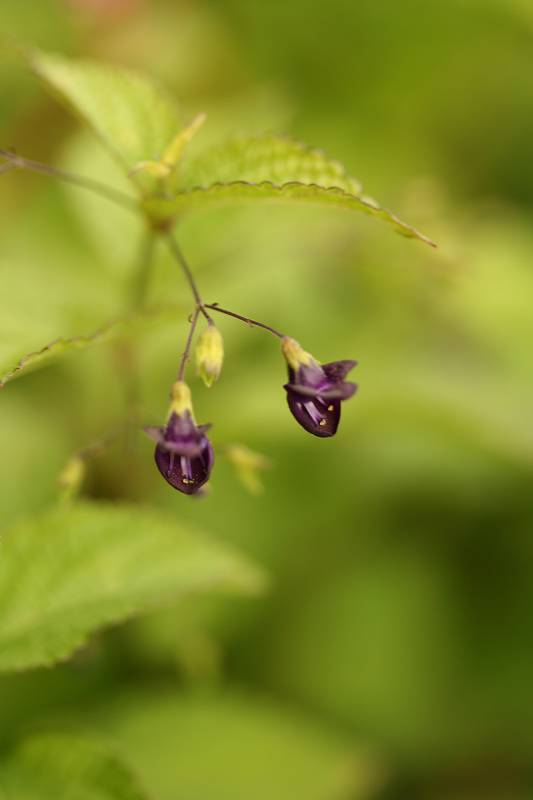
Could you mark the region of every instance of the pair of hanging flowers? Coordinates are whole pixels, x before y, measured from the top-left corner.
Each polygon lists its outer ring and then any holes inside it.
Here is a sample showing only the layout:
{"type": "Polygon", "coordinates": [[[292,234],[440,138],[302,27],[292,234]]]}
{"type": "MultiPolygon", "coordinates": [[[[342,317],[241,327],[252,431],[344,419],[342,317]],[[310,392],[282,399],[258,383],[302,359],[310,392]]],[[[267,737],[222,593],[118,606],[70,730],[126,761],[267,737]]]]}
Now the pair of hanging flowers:
{"type": "MultiPolygon", "coordinates": [[[[288,381],[284,386],[290,411],[298,423],[308,432],[320,438],[335,436],[340,421],[341,403],[354,395],[358,386],[346,380],[346,376],[358,363],[353,360],[342,360],[323,364],[303,349],[295,339],[284,335],[267,325],[221,308],[216,304],[203,304],[187,266],[186,273],[198,303],[191,324],[177,379],[171,390],[168,416],[165,426],[149,426],[144,430],[156,442],[155,459],[158,469],[168,483],[180,492],[190,495],[198,493],[209,479],[214,462],[214,449],[207,435],[210,424],[198,425],[195,419],[190,388],[184,380],[185,367],[188,360],[195,329],[200,312],[207,318],[207,327],[199,337],[196,347],[196,362],[198,372],[208,387],[212,386],[220,376],[224,355],[222,335],[205,309],[210,309],[237,318],[251,326],[262,327],[281,339],[281,350],[287,364],[288,381]]],[[[172,248],[183,266],[183,257],[174,241],[172,248]]]]}

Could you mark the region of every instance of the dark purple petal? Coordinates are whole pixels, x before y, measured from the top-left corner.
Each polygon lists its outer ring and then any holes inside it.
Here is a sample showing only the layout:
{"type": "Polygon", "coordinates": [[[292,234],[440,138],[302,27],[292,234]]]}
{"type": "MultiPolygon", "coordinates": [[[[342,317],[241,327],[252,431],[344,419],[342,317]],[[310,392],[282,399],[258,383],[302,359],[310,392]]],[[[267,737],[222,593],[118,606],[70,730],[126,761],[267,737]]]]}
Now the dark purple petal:
{"type": "Polygon", "coordinates": [[[319,393],[317,388],[311,387],[306,385],[295,383],[286,383],[283,388],[288,392],[290,391],[303,397],[310,398],[316,398],[319,393]]]}
{"type": "Polygon", "coordinates": [[[358,362],[354,360],[341,360],[322,365],[322,368],[326,376],[329,380],[334,382],[343,381],[347,374],[356,366],[358,362]]]}
{"type": "Polygon", "coordinates": [[[160,443],[160,446],[165,450],[176,455],[184,456],[191,458],[198,456],[202,452],[203,446],[202,440],[188,440],[172,441],[167,439],[160,443]]]}
{"type": "Polygon", "coordinates": [[[290,381],[306,385],[312,387],[317,387],[327,378],[321,366],[318,363],[314,362],[309,365],[301,365],[296,373],[296,381],[290,381]]]}
{"type": "Polygon", "coordinates": [[[284,387],[287,391],[291,391],[304,397],[317,398],[322,398],[326,400],[333,399],[345,400],[350,398],[357,391],[358,385],[348,382],[343,382],[335,384],[324,380],[322,387],[314,388],[307,386],[293,383],[285,384],[284,387]]]}
{"type": "Polygon", "coordinates": [[[319,391],[318,396],[326,400],[335,399],[342,400],[346,400],[353,396],[357,390],[358,385],[350,382],[343,382],[331,385],[331,388],[319,391]]]}
{"type": "Polygon", "coordinates": [[[145,433],[151,438],[158,443],[164,442],[164,434],[165,428],[158,426],[145,426],[144,429],[145,433]]]}
{"type": "Polygon", "coordinates": [[[351,360],[341,360],[323,366],[314,361],[309,365],[302,364],[296,370],[289,366],[289,381],[285,386],[289,407],[294,417],[305,430],[319,437],[327,437],[335,435],[340,419],[340,411],[341,401],[348,399],[356,392],[358,386],[343,379],[358,362],[351,360]]]}
{"type": "Polygon", "coordinates": [[[175,413],[171,415],[166,428],[164,438],[164,448],[173,453],[189,457],[193,457],[199,454],[204,446],[205,436],[204,432],[195,425],[189,412],[187,410],[182,416],[175,413]]]}
{"type": "Polygon", "coordinates": [[[187,494],[195,494],[208,480],[214,461],[214,453],[210,442],[205,432],[211,425],[196,426],[188,410],[182,414],[172,413],[165,429],[151,426],[145,429],[148,435],[156,441],[155,460],[159,470],[167,482],[180,491],[187,494]]]}
{"type": "Polygon", "coordinates": [[[332,437],[336,432],[340,418],[340,402],[337,398],[326,402],[319,397],[309,397],[293,391],[287,385],[287,401],[292,414],[300,425],[308,432],[319,437],[332,437]]]}
{"type": "Polygon", "coordinates": [[[198,455],[191,457],[170,452],[164,446],[158,445],[155,452],[155,460],[159,470],[169,484],[183,493],[190,495],[196,493],[208,480],[214,461],[214,455],[212,446],[208,439],[204,437],[203,447],[198,455]]]}
{"type": "Polygon", "coordinates": [[[175,441],[189,437],[194,438],[197,434],[197,428],[194,423],[189,411],[185,411],[184,413],[179,415],[173,412],[170,417],[167,424],[165,434],[165,438],[175,441]]]}

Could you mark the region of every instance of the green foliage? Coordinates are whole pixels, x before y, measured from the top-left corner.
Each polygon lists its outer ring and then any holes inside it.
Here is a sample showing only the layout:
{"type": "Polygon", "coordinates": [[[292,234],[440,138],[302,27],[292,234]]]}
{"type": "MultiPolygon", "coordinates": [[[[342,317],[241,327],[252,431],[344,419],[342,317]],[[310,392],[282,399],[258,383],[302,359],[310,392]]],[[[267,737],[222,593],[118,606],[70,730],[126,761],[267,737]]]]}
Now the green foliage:
{"type": "Polygon", "coordinates": [[[185,191],[197,188],[205,188],[214,183],[230,183],[236,181],[254,183],[270,182],[277,186],[292,182],[321,186],[325,188],[335,186],[350,194],[360,195],[362,191],[360,183],[348,175],[342,164],[329,158],[321,151],[287,137],[268,134],[262,136],[240,137],[218,146],[213,147],[200,155],[187,160],[181,167],[178,178],[180,189],[185,191]]]}
{"type": "Polygon", "coordinates": [[[36,51],[31,54],[31,63],[34,70],[94,131],[128,173],[141,161],[159,158],[182,124],[176,105],[162,90],[144,76],[123,68],[86,60],[75,60],[36,51]]]}
{"type": "Polygon", "coordinates": [[[178,792],[186,797],[208,800],[293,800],[300,797],[309,800],[358,800],[366,796],[376,768],[371,758],[360,753],[340,734],[316,725],[308,716],[259,696],[242,692],[200,693],[181,693],[167,688],[160,691],[121,694],[108,708],[95,710],[88,721],[120,740],[129,762],[138,765],[141,779],[158,800],[174,800],[178,792]]]}
{"type": "Polygon", "coordinates": [[[46,365],[56,359],[98,344],[112,341],[124,336],[130,336],[146,328],[148,324],[161,319],[169,319],[176,313],[176,309],[153,309],[116,319],[102,326],[91,334],[56,339],[35,351],[21,355],[21,340],[20,336],[5,344],[0,351],[2,357],[0,361],[0,390],[6,384],[21,375],[46,365]]]}
{"type": "Polygon", "coordinates": [[[247,593],[256,593],[263,586],[263,577],[255,567],[223,546],[180,524],[162,512],[139,506],[85,503],[54,508],[17,525],[3,535],[0,568],[0,671],[15,670],[52,664],[66,658],[86,640],[89,634],[101,627],[119,622],[158,606],[168,604],[189,593],[222,590],[247,593]]]}
{"type": "MultiPolygon", "coordinates": [[[[172,104],[160,90],[144,78],[118,67],[87,61],[76,61],[37,52],[32,57],[33,68],[93,129],[135,180],[140,181],[149,197],[143,207],[149,218],[160,224],[193,209],[231,201],[275,200],[324,204],[362,212],[386,221],[400,234],[432,244],[431,240],[384,209],[374,200],[363,195],[360,183],[348,175],[340,162],[329,159],[320,151],[281,136],[242,137],[213,149],[189,162],[167,165],[164,160],[180,133],[180,120],[172,104]],[[170,187],[176,195],[166,200],[159,197],[170,187]],[[148,168],[148,185],[143,166],[148,168]]],[[[183,131],[184,141],[193,136],[193,132],[183,131]]]]}
{"type": "Polygon", "coordinates": [[[177,193],[172,199],[150,198],[145,203],[145,207],[149,214],[157,219],[165,219],[192,211],[230,203],[243,203],[259,201],[289,203],[293,202],[314,204],[358,211],[385,221],[392,225],[397,232],[408,238],[415,238],[433,246],[433,242],[415,229],[403,222],[390,212],[380,207],[373,199],[349,193],[335,186],[322,186],[312,183],[308,184],[296,182],[292,182],[277,186],[272,181],[266,181],[256,184],[237,179],[229,183],[218,183],[177,193]]]}
{"type": "Polygon", "coordinates": [[[94,742],[70,736],[54,734],[40,734],[23,741],[8,757],[0,760],[0,791],[4,790],[6,798],[10,800],[143,800],[147,797],[141,789],[137,780],[116,756],[94,742]]]}
{"type": "MultiPolygon", "coordinates": [[[[8,0],[0,4],[0,30],[48,50],[72,54],[62,65],[128,63],[162,79],[188,110],[162,134],[157,149],[142,146],[123,158],[122,124],[109,118],[123,107],[114,77],[90,100],[91,126],[67,125],[34,77],[14,57],[0,69],[0,146],[134,193],[128,173],[143,159],[154,162],[133,177],[143,194],[138,215],[55,181],[12,171],[0,175],[0,373],[49,342],[92,332],[124,314],[145,222],[143,201],[154,218],[179,220],[179,239],[206,299],[275,325],[323,360],[357,357],[360,394],[344,407],[340,434],[330,442],[309,440],[288,415],[281,386],[286,377],[278,348],[267,336],[221,317],[227,357],[222,378],[209,393],[189,370],[198,421],[212,422],[217,452],[237,441],[272,462],[259,497],[243,492],[229,459],[219,458],[208,499],[195,503],[173,493],[154,470],[152,444],[139,435],[137,449],[112,448],[88,463],[82,491],[127,517],[123,542],[136,521],[155,531],[144,515],[166,515],[177,550],[185,532],[204,530],[269,568],[274,589],[251,602],[247,593],[190,592],[174,603],[174,582],[151,588],[168,590],[163,609],[139,603],[140,616],[105,632],[79,655],[54,668],[0,673],[0,796],[12,800],[1,780],[12,746],[30,730],[66,729],[111,740],[155,800],[302,797],[320,800],[481,798],[523,800],[531,797],[533,568],[531,555],[533,460],[531,341],[533,161],[531,157],[533,16],[526,0],[450,0],[448,4],[365,0],[195,3],[8,0]],[[434,234],[442,248],[412,247],[337,208],[376,212],[343,168],[302,145],[263,131],[288,131],[333,153],[403,218],[434,234]],[[166,175],[156,160],[181,153],[182,133],[199,109],[208,121],[166,175]]],[[[57,555],[42,551],[54,538],[41,521],[57,495],[57,475],[73,453],[125,419],[128,390],[136,387],[140,424],[162,422],[186,332],[190,301],[168,324],[115,329],[100,345],[51,349],[0,392],[0,519],[7,532],[0,542],[0,574],[13,551],[12,537],[34,525],[36,542],[8,579],[13,607],[42,561],[50,573],[57,555]],[[128,362],[136,368],[137,387],[128,386],[128,362]]],[[[73,508],[67,515],[70,560],[62,552],[31,609],[47,609],[69,584],[74,595],[82,563],[78,540],[88,555],[81,591],[101,584],[108,542],[113,556],[117,535],[87,535],[73,508]],[[93,561],[93,536],[103,554],[93,561]]],[[[186,301],[186,288],[162,246],[150,281],[149,306],[186,301]]],[[[1,595],[0,659],[8,618],[1,595]]],[[[69,105],[85,120],[72,80],[69,105]]],[[[34,639],[51,631],[35,614],[34,639]]],[[[54,766],[61,767],[70,748],[65,739],[54,766]]],[[[102,618],[82,639],[112,622],[102,618]]],[[[154,123],[141,112],[140,127],[154,123]]]]}

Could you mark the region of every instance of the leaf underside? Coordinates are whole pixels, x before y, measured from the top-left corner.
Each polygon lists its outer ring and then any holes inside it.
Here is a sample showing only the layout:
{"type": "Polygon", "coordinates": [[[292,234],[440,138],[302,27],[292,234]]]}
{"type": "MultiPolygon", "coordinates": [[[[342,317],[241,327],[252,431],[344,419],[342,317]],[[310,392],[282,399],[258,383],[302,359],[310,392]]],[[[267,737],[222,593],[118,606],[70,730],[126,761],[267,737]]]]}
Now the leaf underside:
{"type": "Polygon", "coordinates": [[[224,546],[184,527],[171,516],[157,510],[141,506],[82,503],[72,506],[56,507],[20,523],[0,537],[0,672],[48,665],[63,660],[84,643],[88,636],[99,628],[117,623],[156,607],[174,602],[186,594],[222,590],[244,593],[255,593],[263,587],[263,573],[247,560],[224,546]]]}
{"type": "Polygon", "coordinates": [[[189,212],[231,203],[262,201],[263,202],[284,203],[299,202],[358,211],[389,223],[394,230],[405,237],[419,240],[435,248],[437,246],[433,241],[415,228],[404,222],[391,212],[379,206],[371,197],[353,195],[335,186],[329,187],[292,182],[279,186],[267,181],[257,184],[248,183],[243,180],[225,184],[220,183],[205,187],[198,187],[178,194],[171,198],[154,197],[147,200],[145,206],[149,214],[156,218],[167,219],[185,214],[189,212]]]}

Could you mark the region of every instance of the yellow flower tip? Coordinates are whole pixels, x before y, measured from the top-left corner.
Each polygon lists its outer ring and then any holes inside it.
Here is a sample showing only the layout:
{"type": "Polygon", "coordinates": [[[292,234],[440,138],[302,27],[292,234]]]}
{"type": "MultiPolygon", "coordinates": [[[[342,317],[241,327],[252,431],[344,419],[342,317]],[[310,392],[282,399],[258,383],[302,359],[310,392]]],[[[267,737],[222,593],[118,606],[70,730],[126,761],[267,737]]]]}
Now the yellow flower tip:
{"type": "Polygon", "coordinates": [[[184,414],[185,411],[189,411],[190,415],[194,418],[193,413],[191,392],[187,384],[182,381],[176,381],[173,385],[171,391],[171,401],[169,411],[169,416],[173,413],[180,415],[184,414]]]}
{"type": "Polygon", "coordinates": [[[207,387],[210,388],[218,379],[220,375],[223,363],[224,355],[224,348],[222,335],[216,326],[211,322],[200,336],[197,342],[195,353],[198,372],[207,387]]]}
{"type": "Polygon", "coordinates": [[[285,336],[282,340],[281,344],[282,352],[288,364],[293,370],[297,370],[302,366],[308,366],[314,363],[317,363],[311,354],[305,351],[295,339],[285,336]]]}

